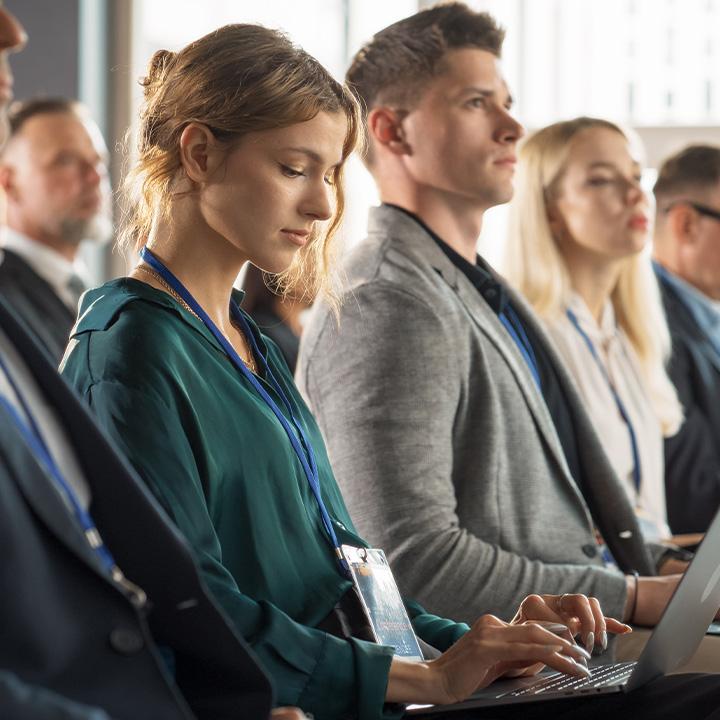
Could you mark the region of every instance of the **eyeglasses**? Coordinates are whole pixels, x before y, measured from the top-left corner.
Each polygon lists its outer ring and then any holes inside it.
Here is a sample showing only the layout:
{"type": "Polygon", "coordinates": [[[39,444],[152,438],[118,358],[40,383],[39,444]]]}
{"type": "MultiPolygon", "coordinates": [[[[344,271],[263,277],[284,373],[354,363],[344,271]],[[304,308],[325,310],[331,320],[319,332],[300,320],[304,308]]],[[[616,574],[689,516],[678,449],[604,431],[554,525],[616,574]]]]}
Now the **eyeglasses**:
{"type": "Polygon", "coordinates": [[[694,209],[699,214],[720,221],[720,211],[709,207],[702,204],[684,200],[671,203],[665,210],[666,213],[673,209],[676,205],[686,205],[694,209]]]}

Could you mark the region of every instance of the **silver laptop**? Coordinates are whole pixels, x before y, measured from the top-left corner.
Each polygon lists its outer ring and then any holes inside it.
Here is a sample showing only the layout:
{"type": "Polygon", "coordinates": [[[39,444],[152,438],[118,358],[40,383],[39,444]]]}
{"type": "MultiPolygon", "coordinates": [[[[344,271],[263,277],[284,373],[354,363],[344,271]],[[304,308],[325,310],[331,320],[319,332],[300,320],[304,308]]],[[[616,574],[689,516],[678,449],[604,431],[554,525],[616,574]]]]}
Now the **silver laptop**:
{"type": "Polygon", "coordinates": [[[692,658],[720,607],[720,510],[715,517],[705,537],[638,660],[634,662],[606,664],[591,668],[590,678],[579,678],[556,672],[545,672],[534,677],[498,681],[478,692],[464,702],[450,705],[410,705],[408,715],[427,716],[459,710],[559,699],[570,697],[629,692],[675,670],[692,658]]]}

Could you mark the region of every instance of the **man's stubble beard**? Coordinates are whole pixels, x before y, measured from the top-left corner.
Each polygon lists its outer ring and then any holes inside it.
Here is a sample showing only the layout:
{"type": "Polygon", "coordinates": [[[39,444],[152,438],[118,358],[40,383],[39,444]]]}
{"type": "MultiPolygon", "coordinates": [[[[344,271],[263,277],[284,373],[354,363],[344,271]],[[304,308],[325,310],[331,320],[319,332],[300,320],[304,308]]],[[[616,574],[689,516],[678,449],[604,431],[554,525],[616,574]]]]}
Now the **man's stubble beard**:
{"type": "Polygon", "coordinates": [[[89,218],[79,219],[66,219],[61,222],[60,231],[60,237],[64,244],[74,247],[79,246],[81,242],[86,241],[99,245],[109,243],[113,236],[113,224],[109,214],[102,212],[89,218]]]}
{"type": "Polygon", "coordinates": [[[101,202],[99,210],[92,217],[79,219],[67,218],[60,222],[60,236],[64,244],[76,247],[83,241],[87,241],[97,245],[104,245],[112,240],[114,231],[111,202],[112,195],[109,186],[103,184],[101,192],[101,202]]]}

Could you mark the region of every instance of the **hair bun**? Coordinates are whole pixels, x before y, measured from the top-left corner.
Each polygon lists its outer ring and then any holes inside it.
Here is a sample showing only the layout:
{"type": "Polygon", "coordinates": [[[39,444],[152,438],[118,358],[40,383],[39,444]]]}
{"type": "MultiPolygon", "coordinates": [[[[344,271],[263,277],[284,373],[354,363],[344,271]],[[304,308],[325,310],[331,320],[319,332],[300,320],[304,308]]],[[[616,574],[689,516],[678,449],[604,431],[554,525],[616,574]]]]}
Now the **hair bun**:
{"type": "Polygon", "coordinates": [[[177,56],[177,53],[164,49],[160,49],[153,54],[148,64],[147,73],[145,77],[141,79],[140,83],[144,88],[145,100],[149,99],[157,86],[164,80],[171,65],[177,56]]]}

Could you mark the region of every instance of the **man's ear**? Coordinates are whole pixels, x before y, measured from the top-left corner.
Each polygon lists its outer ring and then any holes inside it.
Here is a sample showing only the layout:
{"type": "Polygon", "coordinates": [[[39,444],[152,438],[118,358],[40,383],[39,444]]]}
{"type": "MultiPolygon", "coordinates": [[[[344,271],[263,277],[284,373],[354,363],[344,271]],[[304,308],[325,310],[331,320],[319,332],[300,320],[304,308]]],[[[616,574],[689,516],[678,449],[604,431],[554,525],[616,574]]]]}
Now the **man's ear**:
{"type": "Polygon", "coordinates": [[[667,220],[673,237],[681,244],[689,244],[694,242],[697,234],[697,216],[690,206],[682,203],[678,203],[669,209],[667,220]]]}
{"type": "Polygon", "coordinates": [[[210,129],[204,124],[192,122],[184,128],[180,137],[180,161],[188,177],[191,181],[200,183],[206,180],[215,167],[211,156],[217,148],[217,143],[210,129]]]}
{"type": "Polygon", "coordinates": [[[4,163],[0,163],[0,187],[5,193],[8,198],[15,198],[14,177],[14,170],[11,166],[4,163]]]}
{"type": "Polygon", "coordinates": [[[372,110],[368,115],[367,121],[369,132],[377,144],[386,148],[392,153],[398,155],[410,154],[410,149],[405,140],[405,135],[402,126],[402,116],[396,111],[389,108],[381,107],[372,110]]]}

